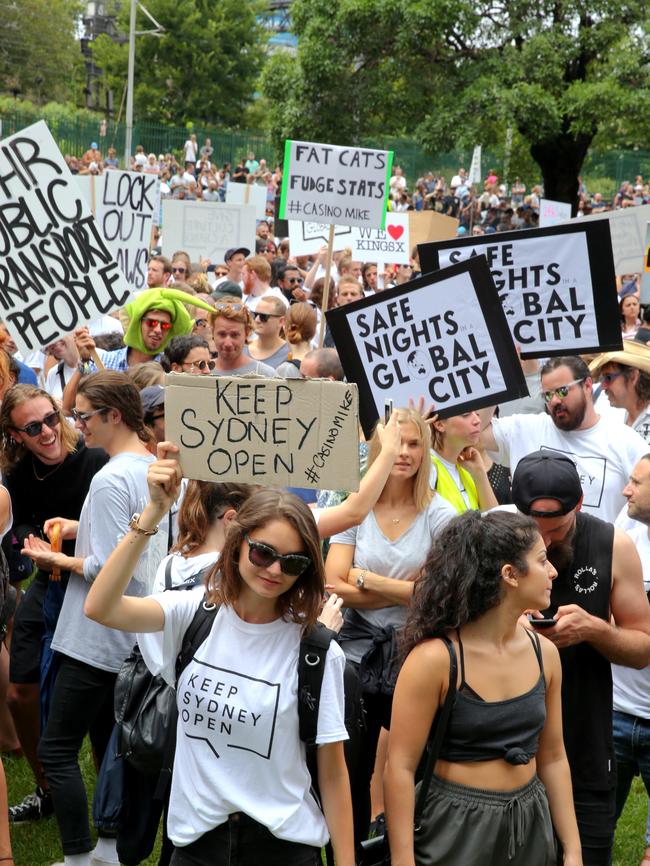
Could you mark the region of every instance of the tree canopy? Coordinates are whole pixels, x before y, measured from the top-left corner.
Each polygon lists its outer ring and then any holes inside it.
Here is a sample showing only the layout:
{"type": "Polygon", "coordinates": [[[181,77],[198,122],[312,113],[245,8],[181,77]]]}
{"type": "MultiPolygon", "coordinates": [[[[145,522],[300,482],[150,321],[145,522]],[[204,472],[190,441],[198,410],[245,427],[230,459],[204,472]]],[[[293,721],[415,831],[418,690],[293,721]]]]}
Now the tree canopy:
{"type": "Polygon", "coordinates": [[[433,150],[449,150],[459,145],[502,143],[508,126],[513,128],[541,169],[548,198],[576,202],[580,167],[596,135],[617,144],[645,134],[650,78],[646,4],[641,0],[454,0],[333,0],[324,7],[319,0],[294,0],[292,12],[299,41],[296,58],[290,61],[277,54],[266,66],[263,89],[277,101],[271,123],[274,136],[353,143],[373,134],[409,134],[433,150]]]}
{"type": "MultiPolygon", "coordinates": [[[[243,114],[252,99],[265,49],[265,33],[257,18],[261,7],[257,0],[221,0],[219,4],[201,0],[147,0],[146,8],[165,30],[161,36],[137,35],[134,95],[134,114],[142,120],[182,123],[219,123],[229,126],[240,126],[243,114]]],[[[113,42],[103,35],[92,45],[95,63],[104,70],[107,85],[112,89],[118,105],[126,81],[129,46],[113,42]]],[[[129,3],[122,3],[118,28],[128,35],[129,3]]],[[[153,29],[153,24],[139,11],[137,30],[153,29]]]]}
{"type": "Polygon", "coordinates": [[[75,37],[83,5],[77,0],[0,0],[0,89],[5,92],[14,91],[40,102],[74,100],[79,81],[78,76],[84,68],[79,43],[75,37]]]}

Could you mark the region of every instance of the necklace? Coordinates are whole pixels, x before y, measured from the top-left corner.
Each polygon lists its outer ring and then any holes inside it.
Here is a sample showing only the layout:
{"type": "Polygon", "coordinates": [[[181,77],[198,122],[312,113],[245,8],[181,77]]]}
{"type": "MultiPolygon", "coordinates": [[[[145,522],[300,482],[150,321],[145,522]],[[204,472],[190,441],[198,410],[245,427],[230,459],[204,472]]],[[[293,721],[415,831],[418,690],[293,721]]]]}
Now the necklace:
{"type": "Polygon", "coordinates": [[[32,465],[33,473],[35,477],[38,481],[42,481],[46,479],[56,472],[60,467],[63,463],[56,464],[56,466],[44,475],[42,477],[37,474],[34,461],[34,457],[32,455],[32,465]]]}
{"type": "Polygon", "coordinates": [[[393,525],[396,525],[400,523],[401,519],[402,518],[392,518],[391,521],[393,525]]]}

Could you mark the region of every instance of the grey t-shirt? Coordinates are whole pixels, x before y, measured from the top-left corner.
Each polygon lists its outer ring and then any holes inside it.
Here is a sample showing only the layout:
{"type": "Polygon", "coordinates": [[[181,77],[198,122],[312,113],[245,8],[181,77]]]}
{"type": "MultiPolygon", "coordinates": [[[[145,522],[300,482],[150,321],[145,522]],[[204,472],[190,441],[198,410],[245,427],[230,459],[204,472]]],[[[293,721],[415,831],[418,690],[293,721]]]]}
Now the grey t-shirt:
{"type": "Polygon", "coordinates": [[[254,374],[265,377],[273,378],[277,377],[275,369],[266,363],[250,359],[249,363],[235,369],[226,371],[214,370],[212,375],[221,376],[243,376],[247,374],[254,374]]]}
{"type": "MultiPolygon", "coordinates": [[[[379,527],[372,510],[361,524],[331,538],[331,544],[355,545],[353,567],[366,569],[377,574],[401,580],[416,578],[423,565],[434,537],[450,519],[456,516],[456,512],[444,498],[436,494],[427,508],[420,512],[412,524],[394,541],[388,540],[379,527]]],[[[406,621],[407,607],[403,605],[393,605],[384,608],[369,610],[357,610],[358,614],[371,624],[380,628],[390,625],[400,628],[406,621]]],[[[371,639],[340,642],[348,659],[358,663],[371,645],[371,639]]]]}
{"type": "MultiPolygon", "coordinates": [[[[148,466],[155,458],[151,455],[121,453],[112,458],[93,478],[80,515],[75,551],[75,556],[84,558],[84,576],[71,573],[52,644],[53,649],[101,670],[117,672],[135,643],[135,635],[103,626],[87,618],[82,609],[91,584],[115,547],[128,530],[128,524],[134,512],[141,513],[149,499],[146,479],[148,466]]],[[[140,559],[124,594],[141,597],[150,594],[158,564],[166,553],[168,537],[168,517],[165,517],[140,559]]]]}

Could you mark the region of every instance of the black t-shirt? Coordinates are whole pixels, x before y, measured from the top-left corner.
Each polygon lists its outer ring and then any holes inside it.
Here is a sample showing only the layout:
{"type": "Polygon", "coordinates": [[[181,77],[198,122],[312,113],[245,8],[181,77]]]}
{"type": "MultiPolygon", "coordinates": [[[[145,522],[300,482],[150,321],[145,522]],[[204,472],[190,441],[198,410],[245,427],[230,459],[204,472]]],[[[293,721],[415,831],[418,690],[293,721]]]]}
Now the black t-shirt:
{"type": "MultiPolygon", "coordinates": [[[[41,535],[44,522],[49,518],[60,517],[78,520],[85,499],[93,476],[108,462],[108,456],[103,449],[87,449],[81,436],[76,451],[68,455],[64,461],[56,467],[44,464],[30,453],[26,453],[12,470],[6,476],[4,482],[10,494],[13,513],[13,531],[21,545],[29,534],[41,535]]],[[[69,555],[74,555],[74,540],[63,542],[63,551],[69,555]]]]}

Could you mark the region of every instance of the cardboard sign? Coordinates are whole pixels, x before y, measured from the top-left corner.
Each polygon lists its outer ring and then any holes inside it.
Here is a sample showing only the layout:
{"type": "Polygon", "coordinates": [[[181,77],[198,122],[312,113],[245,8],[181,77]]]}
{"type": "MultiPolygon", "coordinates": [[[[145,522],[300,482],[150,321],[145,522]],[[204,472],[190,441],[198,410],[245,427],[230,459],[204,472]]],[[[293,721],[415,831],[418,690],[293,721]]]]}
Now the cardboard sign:
{"type": "Polygon", "coordinates": [[[481,256],[328,312],[326,316],[347,378],[359,385],[361,421],[367,436],[383,413],[385,398],[391,398],[396,406],[407,406],[410,398],[424,397],[427,403],[433,402],[439,415],[445,417],[527,395],[525,380],[485,257],[481,256]]]}
{"type": "Polygon", "coordinates": [[[432,211],[424,211],[418,212],[408,211],[410,234],[410,243],[412,248],[421,244],[442,240],[451,240],[456,237],[459,223],[457,219],[432,211]]]}
{"type": "Polygon", "coordinates": [[[642,205],[637,207],[627,207],[612,211],[607,211],[580,218],[580,224],[586,224],[596,221],[607,221],[610,227],[614,261],[614,266],[616,275],[639,273],[643,270],[644,264],[646,227],[650,219],[650,205],[642,205]]]}
{"type": "Polygon", "coordinates": [[[475,256],[486,255],[515,343],[520,346],[523,359],[605,351],[622,347],[609,226],[604,222],[586,223],[581,220],[568,225],[493,234],[419,246],[421,269],[426,273],[475,256]]]}
{"type": "Polygon", "coordinates": [[[158,177],[136,172],[112,170],[100,176],[85,175],[74,177],[86,201],[93,212],[107,245],[114,255],[132,289],[147,289],[147,269],[152,228],[158,217],[159,190],[160,184],[158,177]]]}
{"type": "Polygon", "coordinates": [[[571,204],[545,199],[541,199],[539,209],[539,223],[540,227],[550,227],[565,222],[571,218],[571,204]]]}
{"type": "Polygon", "coordinates": [[[359,485],[358,434],[358,394],[356,385],[325,380],[282,379],[251,376],[192,376],[188,374],[167,374],[166,379],[165,408],[166,435],[180,446],[180,459],[185,477],[208,481],[235,481],[268,486],[357,490],[359,485]]]}
{"type": "Polygon", "coordinates": [[[266,206],[267,192],[266,187],[255,184],[246,184],[229,182],[226,189],[225,203],[231,205],[249,205],[255,207],[256,220],[261,220],[266,219],[266,206]]]}
{"type": "Polygon", "coordinates": [[[409,216],[408,212],[400,213],[387,212],[385,229],[370,229],[356,228],[353,233],[352,254],[353,259],[368,262],[406,264],[410,263],[410,245],[409,216]]]}
{"type": "Polygon", "coordinates": [[[22,353],[27,354],[73,331],[91,319],[97,318],[123,306],[130,294],[130,288],[44,121],[41,121],[0,142],[0,312],[22,353]]]}
{"type": "Polygon", "coordinates": [[[199,261],[202,256],[216,264],[224,261],[225,252],[230,248],[243,247],[254,250],[256,222],[255,209],[252,205],[246,206],[229,205],[224,203],[165,199],[163,203],[163,233],[162,254],[170,258],[174,251],[181,249],[187,252],[193,261],[199,261]]]}
{"type": "Polygon", "coordinates": [[[322,221],[328,224],[384,229],[393,155],[392,151],[347,147],[287,140],[285,146],[280,211],[280,218],[291,220],[322,221]]]}

